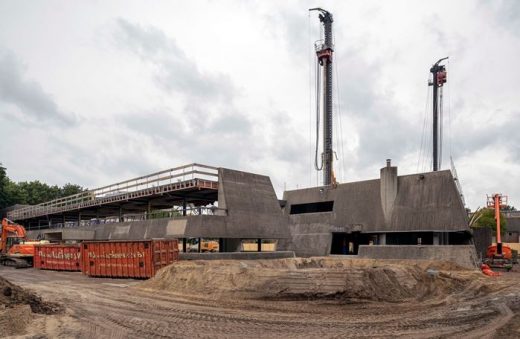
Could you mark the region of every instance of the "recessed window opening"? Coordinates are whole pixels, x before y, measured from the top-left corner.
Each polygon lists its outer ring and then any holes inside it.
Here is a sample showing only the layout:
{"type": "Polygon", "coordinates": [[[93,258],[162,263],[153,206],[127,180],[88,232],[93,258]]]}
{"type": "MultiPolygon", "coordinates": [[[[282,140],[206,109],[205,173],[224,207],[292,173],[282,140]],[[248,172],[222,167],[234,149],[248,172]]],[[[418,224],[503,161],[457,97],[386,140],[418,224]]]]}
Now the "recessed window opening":
{"type": "Polygon", "coordinates": [[[334,201],[327,201],[323,202],[319,202],[299,204],[295,204],[291,205],[290,214],[299,214],[310,213],[329,212],[333,211],[333,209],[334,201]]]}

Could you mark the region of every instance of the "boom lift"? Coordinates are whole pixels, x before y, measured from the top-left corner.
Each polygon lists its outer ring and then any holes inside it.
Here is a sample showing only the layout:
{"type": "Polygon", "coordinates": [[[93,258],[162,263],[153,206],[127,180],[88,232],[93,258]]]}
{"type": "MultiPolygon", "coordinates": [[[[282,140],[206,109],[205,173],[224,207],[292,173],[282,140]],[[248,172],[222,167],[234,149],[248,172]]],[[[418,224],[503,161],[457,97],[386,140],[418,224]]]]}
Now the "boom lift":
{"type": "Polygon", "coordinates": [[[46,243],[49,241],[31,241],[27,240],[26,231],[24,227],[4,218],[1,223],[0,254],[0,264],[7,266],[13,266],[17,268],[21,268],[32,267],[34,252],[34,245],[42,243],[46,243]]]}
{"type": "Polygon", "coordinates": [[[494,208],[495,213],[496,229],[496,246],[494,245],[489,246],[487,252],[487,258],[486,262],[490,267],[497,268],[506,269],[508,272],[512,267],[512,253],[511,249],[507,246],[503,246],[501,239],[500,220],[500,208],[507,206],[507,197],[499,193],[488,196],[487,204],[488,208],[494,208]]]}

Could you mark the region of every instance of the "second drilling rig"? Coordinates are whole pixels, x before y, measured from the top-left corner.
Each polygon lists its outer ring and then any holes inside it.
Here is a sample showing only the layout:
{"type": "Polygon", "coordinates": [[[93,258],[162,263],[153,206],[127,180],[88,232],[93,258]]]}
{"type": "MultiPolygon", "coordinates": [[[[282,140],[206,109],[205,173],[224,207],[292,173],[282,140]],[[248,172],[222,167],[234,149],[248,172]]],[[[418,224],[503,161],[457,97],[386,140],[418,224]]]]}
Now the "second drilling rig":
{"type": "Polygon", "coordinates": [[[323,170],[323,186],[336,185],[336,181],[333,170],[333,157],[334,153],[333,148],[333,86],[333,47],[332,28],[333,18],[331,13],[321,8],[313,8],[308,11],[318,11],[320,21],[323,26],[323,34],[322,39],[318,40],[315,44],[317,58],[316,83],[316,118],[317,122],[316,127],[315,169],[319,171],[323,170]],[[320,111],[323,111],[323,151],[321,157],[321,165],[318,164],[318,156],[320,117],[320,111]]]}

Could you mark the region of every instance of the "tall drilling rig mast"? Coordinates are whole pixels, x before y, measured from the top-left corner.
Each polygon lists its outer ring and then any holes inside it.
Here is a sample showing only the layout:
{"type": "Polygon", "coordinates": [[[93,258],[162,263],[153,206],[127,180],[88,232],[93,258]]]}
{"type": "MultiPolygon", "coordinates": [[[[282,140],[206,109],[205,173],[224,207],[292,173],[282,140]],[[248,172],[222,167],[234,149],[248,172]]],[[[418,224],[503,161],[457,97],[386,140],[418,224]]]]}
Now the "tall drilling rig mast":
{"type": "Polygon", "coordinates": [[[317,58],[317,95],[316,99],[317,105],[317,121],[315,165],[317,171],[323,170],[323,185],[330,185],[334,183],[333,166],[333,152],[332,145],[333,119],[332,115],[333,105],[333,86],[332,71],[333,52],[332,29],[333,18],[331,13],[321,8],[313,8],[308,11],[319,11],[319,17],[320,21],[323,25],[323,38],[315,43],[317,58]],[[318,167],[317,155],[318,151],[320,103],[320,95],[322,104],[323,118],[323,143],[322,164],[318,167]]]}
{"type": "Polygon", "coordinates": [[[447,73],[444,65],[440,65],[440,63],[449,57],[447,57],[440,59],[431,67],[430,71],[433,76],[431,82],[429,82],[429,86],[433,86],[433,162],[433,171],[438,171],[440,168],[442,159],[442,89],[447,80],[447,73]],[[441,140],[439,140],[439,131],[441,134],[441,140]],[[439,126],[439,114],[441,118],[439,126]]]}

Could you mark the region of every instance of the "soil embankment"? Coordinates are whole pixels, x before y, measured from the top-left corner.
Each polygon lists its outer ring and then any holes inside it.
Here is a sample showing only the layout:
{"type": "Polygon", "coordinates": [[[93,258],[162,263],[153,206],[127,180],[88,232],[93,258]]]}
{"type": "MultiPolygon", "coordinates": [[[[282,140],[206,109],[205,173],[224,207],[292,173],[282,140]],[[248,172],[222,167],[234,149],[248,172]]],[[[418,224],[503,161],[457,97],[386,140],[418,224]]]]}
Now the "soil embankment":
{"type": "Polygon", "coordinates": [[[348,259],[328,257],[319,258],[289,258],[285,259],[240,261],[228,260],[202,261],[186,261],[177,263],[159,271],[156,277],[142,284],[140,288],[196,295],[206,295],[211,298],[217,299],[234,295],[250,299],[276,299],[287,300],[310,299],[342,299],[346,301],[377,301],[400,302],[408,299],[421,300],[444,297],[463,291],[472,284],[471,294],[484,292],[476,285],[481,277],[480,272],[468,270],[447,262],[421,261],[398,261],[363,259],[348,259]]]}

